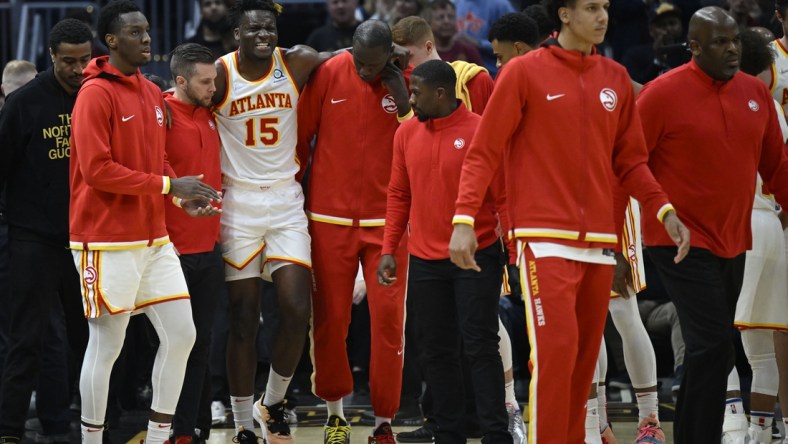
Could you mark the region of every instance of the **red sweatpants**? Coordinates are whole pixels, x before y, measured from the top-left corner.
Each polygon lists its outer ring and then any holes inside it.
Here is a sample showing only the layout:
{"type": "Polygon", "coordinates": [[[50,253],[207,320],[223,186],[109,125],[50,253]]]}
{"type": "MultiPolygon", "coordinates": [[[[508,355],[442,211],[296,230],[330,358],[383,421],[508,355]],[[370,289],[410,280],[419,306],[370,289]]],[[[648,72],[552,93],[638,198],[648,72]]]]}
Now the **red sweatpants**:
{"type": "Polygon", "coordinates": [[[613,266],[581,262],[558,257],[535,258],[530,248],[526,247],[521,258],[521,283],[526,305],[526,319],[531,350],[532,376],[529,397],[529,444],[583,444],[585,440],[585,407],[596,364],[608,308],[610,291],[612,284],[613,266]]]}
{"type": "Polygon", "coordinates": [[[336,401],[353,392],[353,381],[348,359],[346,341],[351,317],[352,293],[360,259],[367,287],[371,329],[370,384],[371,403],[376,416],[393,418],[399,407],[403,364],[405,295],[408,261],[406,236],[395,255],[397,263],[397,282],[389,287],[379,286],[376,272],[380,260],[384,227],[358,228],[311,221],[312,257],[316,288],[312,294],[313,314],[312,338],[313,376],[313,392],[323,400],[336,401]]]}

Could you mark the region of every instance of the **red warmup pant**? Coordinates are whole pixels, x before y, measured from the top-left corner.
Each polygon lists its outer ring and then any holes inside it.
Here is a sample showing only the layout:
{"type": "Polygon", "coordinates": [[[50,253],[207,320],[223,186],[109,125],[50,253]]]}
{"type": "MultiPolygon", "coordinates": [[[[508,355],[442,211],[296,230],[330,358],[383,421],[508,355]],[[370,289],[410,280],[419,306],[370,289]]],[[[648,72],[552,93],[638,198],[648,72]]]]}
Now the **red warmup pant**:
{"type": "Polygon", "coordinates": [[[531,350],[532,376],[529,397],[529,444],[583,444],[585,440],[585,407],[596,364],[607,313],[614,266],[580,262],[558,257],[535,258],[530,248],[525,247],[521,260],[521,284],[526,303],[526,319],[531,350]]]}
{"type": "Polygon", "coordinates": [[[353,379],[348,359],[346,340],[351,319],[352,295],[359,262],[361,261],[367,292],[371,325],[370,390],[371,403],[376,416],[393,418],[399,407],[403,364],[405,301],[408,260],[406,236],[403,240],[395,256],[397,262],[396,283],[389,287],[379,286],[376,272],[380,260],[384,227],[351,227],[311,221],[310,228],[312,239],[312,261],[316,287],[312,294],[313,316],[312,336],[313,378],[313,393],[326,401],[337,401],[353,391],[353,379]]]}

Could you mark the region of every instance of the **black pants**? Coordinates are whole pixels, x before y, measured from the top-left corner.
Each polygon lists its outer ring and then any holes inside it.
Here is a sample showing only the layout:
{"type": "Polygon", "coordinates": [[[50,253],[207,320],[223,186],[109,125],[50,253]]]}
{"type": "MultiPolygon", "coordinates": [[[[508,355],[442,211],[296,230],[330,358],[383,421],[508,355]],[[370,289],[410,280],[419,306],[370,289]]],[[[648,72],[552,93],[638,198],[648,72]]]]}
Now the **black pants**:
{"type": "MultiPolygon", "coordinates": [[[[80,365],[87,341],[87,325],[82,307],[79,278],[72,254],[68,249],[36,242],[17,240],[12,238],[9,242],[10,296],[7,303],[2,309],[8,312],[10,320],[8,332],[8,353],[5,364],[0,399],[0,436],[22,437],[31,394],[37,383],[42,364],[42,351],[47,340],[47,332],[52,326],[52,312],[60,309],[56,304],[62,304],[70,348],[80,365]]],[[[67,409],[70,396],[70,384],[60,382],[60,396],[50,396],[47,402],[58,403],[59,407],[47,406],[62,412],[67,409]]],[[[60,372],[66,372],[66,366],[62,365],[60,372]]]]}
{"type": "Polygon", "coordinates": [[[734,366],[733,332],[733,316],[743,280],[745,257],[744,253],[731,259],[720,258],[707,250],[693,247],[686,258],[677,265],[672,260],[678,250],[674,247],[649,247],[647,250],[677,311],[686,347],[683,378],[676,405],[676,416],[674,424],[674,439],[677,444],[718,444],[721,440],[728,374],[734,366]]]}
{"type": "Polygon", "coordinates": [[[411,256],[408,280],[408,298],[412,298],[413,307],[417,312],[417,331],[420,342],[426,380],[432,391],[436,428],[435,443],[465,443],[464,404],[464,388],[461,364],[461,348],[469,360],[480,424],[483,434],[482,443],[511,443],[512,439],[508,432],[508,417],[505,409],[503,371],[498,346],[498,301],[502,279],[500,246],[496,244],[477,252],[475,258],[482,271],[461,270],[448,260],[428,261],[411,256]]]}
{"type": "Polygon", "coordinates": [[[180,255],[180,259],[190,294],[193,319],[196,331],[196,340],[188,359],[183,386],[173,421],[173,435],[178,436],[193,436],[195,428],[200,429],[200,440],[208,440],[211,424],[210,406],[212,399],[209,359],[212,330],[217,304],[221,293],[225,291],[224,278],[224,265],[218,243],[212,252],[180,255]]]}

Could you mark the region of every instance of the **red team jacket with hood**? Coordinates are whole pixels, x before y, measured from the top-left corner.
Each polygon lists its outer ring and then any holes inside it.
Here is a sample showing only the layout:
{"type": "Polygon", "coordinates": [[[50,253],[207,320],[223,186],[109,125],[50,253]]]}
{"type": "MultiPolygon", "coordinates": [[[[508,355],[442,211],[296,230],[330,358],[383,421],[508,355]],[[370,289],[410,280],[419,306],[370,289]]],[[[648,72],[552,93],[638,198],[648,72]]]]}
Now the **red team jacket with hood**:
{"type": "Polygon", "coordinates": [[[629,77],[623,67],[597,54],[588,55],[563,49],[552,39],[543,47],[511,61],[501,70],[485,113],[465,159],[453,223],[472,223],[484,198],[484,194],[506,150],[507,199],[514,236],[534,241],[544,241],[584,248],[596,247],[615,248],[624,219],[625,199],[620,199],[620,211],[613,209],[613,177],[617,177],[624,189],[640,201],[649,217],[662,218],[671,207],[665,194],[647,167],[648,156],[629,77]]]}
{"type": "MultiPolygon", "coordinates": [[[[310,220],[349,226],[383,226],[385,221],[387,188],[390,176],[394,133],[399,126],[397,108],[390,94],[379,78],[369,84],[359,77],[351,53],[344,52],[321,65],[302,93],[298,108],[298,158],[303,169],[308,162],[311,136],[317,135],[309,180],[306,206],[310,220]]],[[[409,69],[404,73],[409,79],[409,69]]]]}
{"type": "Polygon", "coordinates": [[[70,168],[70,243],[72,249],[123,249],[159,245],[168,242],[164,213],[164,194],[169,193],[171,177],[175,177],[165,158],[166,127],[162,94],[155,85],[143,77],[139,70],[128,77],[108,63],[108,56],[92,59],[85,71],[85,80],[79,92],[72,116],[72,134],[70,168]]]}

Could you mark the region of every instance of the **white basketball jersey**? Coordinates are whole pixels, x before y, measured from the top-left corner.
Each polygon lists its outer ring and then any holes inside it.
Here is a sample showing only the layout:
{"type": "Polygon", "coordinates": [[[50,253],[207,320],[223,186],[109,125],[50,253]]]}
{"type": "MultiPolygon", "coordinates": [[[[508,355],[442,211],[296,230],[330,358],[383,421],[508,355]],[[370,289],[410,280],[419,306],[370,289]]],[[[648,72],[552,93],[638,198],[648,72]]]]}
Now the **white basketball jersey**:
{"type": "MultiPolygon", "coordinates": [[[[770,210],[779,213],[780,207],[776,202],[773,195],[769,193],[764,187],[763,181],[759,173],[756,179],[756,190],[753,208],[755,209],[770,210]]],[[[783,109],[777,100],[774,100],[774,105],[776,109],[781,128],[783,139],[784,140],[788,139],[788,124],[783,109]]]]}
{"type": "Polygon", "coordinates": [[[788,113],[788,49],[784,48],[778,39],[769,43],[774,54],[774,61],[771,67],[772,81],[770,87],[773,98],[779,103],[783,110],[788,113]]]}
{"type": "Polygon", "coordinates": [[[276,48],[273,53],[273,63],[268,73],[260,79],[251,81],[244,79],[238,71],[238,51],[220,57],[227,71],[226,91],[224,100],[216,107],[215,113],[222,145],[221,158],[222,174],[232,180],[263,186],[270,186],[280,180],[292,180],[298,169],[295,152],[297,137],[297,117],[296,108],[299,92],[285,63],[281,48],[276,48]]]}

